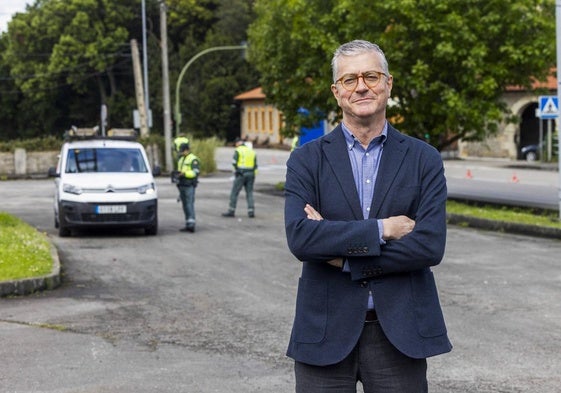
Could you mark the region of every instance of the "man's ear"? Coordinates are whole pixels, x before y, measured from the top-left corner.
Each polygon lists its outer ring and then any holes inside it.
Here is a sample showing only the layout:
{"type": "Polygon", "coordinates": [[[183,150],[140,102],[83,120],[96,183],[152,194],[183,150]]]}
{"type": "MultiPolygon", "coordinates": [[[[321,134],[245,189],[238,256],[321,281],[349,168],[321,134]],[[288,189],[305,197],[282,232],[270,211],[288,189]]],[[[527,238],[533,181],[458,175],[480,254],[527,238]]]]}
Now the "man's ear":
{"type": "Polygon", "coordinates": [[[331,90],[334,96],[338,103],[339,103],[339,92],[336,85],[334,84],[331,85],[331,90]]]}

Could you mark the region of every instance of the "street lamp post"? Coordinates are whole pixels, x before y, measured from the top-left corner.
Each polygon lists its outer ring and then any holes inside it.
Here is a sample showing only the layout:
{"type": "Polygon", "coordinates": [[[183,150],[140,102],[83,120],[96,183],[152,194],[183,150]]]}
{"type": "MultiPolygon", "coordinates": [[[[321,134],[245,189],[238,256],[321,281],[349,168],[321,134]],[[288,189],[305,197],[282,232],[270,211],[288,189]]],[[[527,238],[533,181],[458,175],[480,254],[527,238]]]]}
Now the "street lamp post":
{"type": "Polygon", "coordinates": [[[214,47],[206,49],[200,52],[194,56],[187,62],[183,68],[180,73],[176,84],[175,103],[175,121],[176,137],[180,132],[180,125],[182,121],[181,117],[179,100],[180,94],[180,87],[182,79],[187,70],[195,60],[204,55],[208,53],[216,51],[233,50],[245,50],[248,46],[244,44],[245,45],[231,46],[226,46],[214,47]]]}

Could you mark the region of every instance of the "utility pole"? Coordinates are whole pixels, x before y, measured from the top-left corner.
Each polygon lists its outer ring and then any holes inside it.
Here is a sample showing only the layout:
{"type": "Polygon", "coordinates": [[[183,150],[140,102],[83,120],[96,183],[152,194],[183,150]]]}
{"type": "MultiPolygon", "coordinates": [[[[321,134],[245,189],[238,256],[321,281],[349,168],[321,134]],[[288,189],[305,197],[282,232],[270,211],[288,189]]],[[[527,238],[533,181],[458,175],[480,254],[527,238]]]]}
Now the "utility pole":
{"type": "Polygon", "coordinates": [[[131,51],[132,55],[136,98],[140,121],[140,133],[141,137],[149,136],[148,135],[147,116],[144,98],[144,95],[142,83],[142,76],[141,72],[139,51],[137,42],[133,39],[131,42],[131,51]]]}
{"type": "Polygon", "coordinates": [[[142,16],[142,24],[143,46],[142,54],[143,56],[143,62],[144,84],[144,97],[146,112],[147,116],[149,116],[147,124],[148,129],[151,125],[151,123],[149,96],[149,89],[148,66],[147,46],[146,29],[146,11],[145,0],[142,0],[141,4],[142,16]]]}
{"type": "Polygon", "coordinates": [[[173,170],[171,148],[171,110],[170,97],[169,74],[168,54],[167,33],[167,8],[163,0],[160,4],[160,22],[161,40],[162,62],[162,70],[163,110],[164,129],[165,147],[165,157],[166,169],[169,173],[173,170]]]}

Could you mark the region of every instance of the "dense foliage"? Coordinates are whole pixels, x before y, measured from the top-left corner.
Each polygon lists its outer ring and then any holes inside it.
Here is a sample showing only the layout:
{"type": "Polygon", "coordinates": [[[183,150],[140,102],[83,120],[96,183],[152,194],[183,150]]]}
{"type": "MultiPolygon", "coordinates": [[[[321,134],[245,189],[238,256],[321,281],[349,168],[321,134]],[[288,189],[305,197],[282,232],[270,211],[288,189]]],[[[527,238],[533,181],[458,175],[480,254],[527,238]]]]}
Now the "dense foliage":
{"type": "MultiPolygon", "coordinates": [[[[91,127],[100,123],[101,105],[108,107],[108,127],[129,128],[133,125],[132,113],[136,106],[134,77],[131,54],[131,40],[135,39],[142,51],[142,16],[140,0],[36,0],[25,11],[14,16],[6,32],[0,36],[0,140],[62,134],[69,126],[91,127]]],[[[233,100],[233,96],[258,85],[257,72],[242,58],[241,52],[209,55],[194,65],[192,72],[184,78],[180,99],[185,131],[202,136],[231,137],[233,130],[239,131],[239,111],[233,100]]],[[[245,31],[251,20],[251,0],[166,0],[170,89],[173,100],[174,88],[180,70],[187,61],[205,48],[221,45],[238,45],[247,39],[245,31]]],[[[160,29],[160,0],[146,0],[149,101],[153,119],[152,132],[163,134],[162,75],[160,29]]]]}
{"type": "MultiPolygon", "coordinates": [[[[182,118],[181,130],[202,139],[213,136],[231,140],[239,131],[239,104],[232,99],[235,95],[261,85],[270,101],[284,113],[287,126],[284,134],[291,136],[303,125],[309,125],[332,114],[330,120],[338,120],[338,109],[330,91],[331,78],[330,61],[334,49],[344,42],[359,38],[377,41],[386,52],[394,79],[393,100],[388,115],[399,129],[411,135],[426,139],[442,150],[459,139],[480,141],[494,132],[500,122],[510,118],[502,97],[506,88],[513,85],[529,87],[534,80],[544,80],[555,64],[555,5],[553,0],[399,0],[384,2],[355,0],[166,0],[170,90],[173,103],[179,73],[188,61],[205,49],[249,42],[249,63],[239,51],[210,52],[193,64],[181,81],[179,99],[182,118]]],[[[108,107],[108,127],[131,127],[136,104],[130,40],[135,39],[142,50],[141,0],[35,0],[25,11],[14,16],[0,42],[0,141],[60,134],[71,126],[90,127],[99,124],[102,103],[108,107]]],[[[149,98],[153,121],[152,133],[163,135],[163,111],[160,24],[160,0],[146,0],[149,98]]]]}
{"type": "Polygon", "coordinates": [[[553,0],[400,0],[377,2],[366,0],[257,0],[255,6],[257,18],[250,28],[250,59],[262,75],[262,86],[269,99],[283,111],[287,122],[287,135],[297,130],[299,125],[313,122],[330,113],[337,113],[336,103],[330,91],[331,77],[330,62],[333,51],[342,43],[355,39],[365,39],[378,43],[386,53],[394,79],[393,102],[388,115],[399,129],[411,135],[428,140],[441,150],[461,138],[465,140],[480,140],[497,130],[498,123],[509,118],[508,108],[501,99],[506,88],[512,85],[530,87],[533,80],[544,80],[555,64],[555,5],[553,0]],[[310,114],[304,118],[297,110],[302,107],[310,109],[310,114]]]}

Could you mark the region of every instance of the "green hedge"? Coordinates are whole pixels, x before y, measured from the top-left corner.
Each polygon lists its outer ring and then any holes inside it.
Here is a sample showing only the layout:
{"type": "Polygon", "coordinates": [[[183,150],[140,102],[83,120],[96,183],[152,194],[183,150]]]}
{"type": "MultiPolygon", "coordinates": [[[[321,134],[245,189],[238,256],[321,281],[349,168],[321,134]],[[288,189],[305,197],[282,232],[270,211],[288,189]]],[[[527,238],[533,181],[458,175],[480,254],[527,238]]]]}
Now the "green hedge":
{"type": "Polygon", "coordinates": [[[36,138],[21,140],[14,140],[6,142],[0,142],[0,152],[14,152],[16,148],[23,148],[29,151],[58,151],[63,143],[63,139],[52,136],[48,136],[46,137],[36,138]]]}

